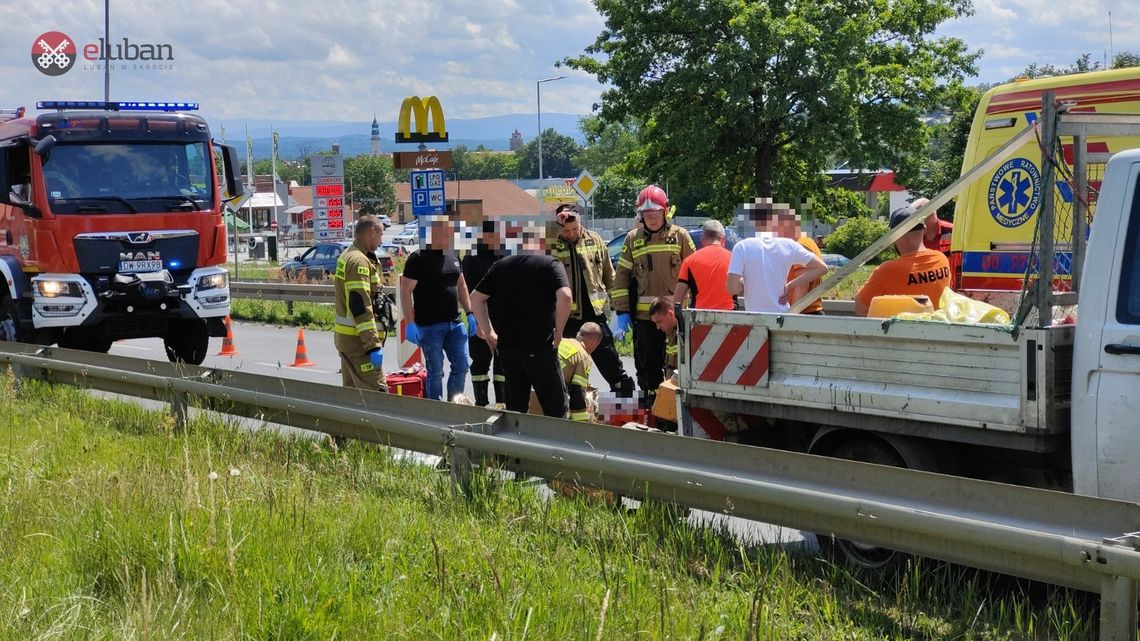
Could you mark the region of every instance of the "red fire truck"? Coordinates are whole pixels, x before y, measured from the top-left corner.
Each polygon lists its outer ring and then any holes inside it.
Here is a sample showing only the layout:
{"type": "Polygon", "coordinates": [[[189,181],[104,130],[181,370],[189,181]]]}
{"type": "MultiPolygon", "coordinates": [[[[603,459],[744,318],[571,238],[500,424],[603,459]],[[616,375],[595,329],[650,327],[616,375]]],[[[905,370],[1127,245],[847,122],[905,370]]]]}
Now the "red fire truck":
{"type": "Polygon", "coordinates": [[[116,339],[162,337],[170,360],[199,364],[205,357],[210,336],[224,336],[224,320],[230,309],[226,254],[226,228],[222,216],[224,201],[242,195],[235,149],[213,143],[205,120],[187,112],[198,108],[195,103],[165,103],[68,101],[37,103],[40,115],[28,115],[22,109],[0,112],[0,276],[0,340],[48,344],[105,352],[116,339]]]}

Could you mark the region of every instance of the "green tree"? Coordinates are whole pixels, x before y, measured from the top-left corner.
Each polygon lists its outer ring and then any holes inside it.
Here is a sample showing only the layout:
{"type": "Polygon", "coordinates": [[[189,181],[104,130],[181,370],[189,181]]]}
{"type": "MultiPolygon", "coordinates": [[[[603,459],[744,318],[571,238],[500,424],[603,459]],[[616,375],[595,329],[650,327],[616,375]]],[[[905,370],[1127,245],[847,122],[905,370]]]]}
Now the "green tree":
{"type": "MultiPolygon", "coordinates": [[[[278,178],[285,183],[292,181],[296,181],[300,184],[307,184],[309,181],[309,169],[307,166],[303,169],[297,161],[286,161],[279,159],[276,166],[278,178]]],[[[271,159],[254,160],[254,174],[267,176],[271,175],[273,170],[271,159]]]]}
{"type": "Polygon", "coordinates": [[[1113,58],[1111,68],[1116,69],[1134,67],[1140,67],[1140,54],[1129,51],[1124,51],[1116,54],[1113,58]]]}
{"type": "MultiPolygon", "coordinates": [[[[558,133],[552,127],[542,132],[543,158],[543,171],[547,177],[576,177],[580,170],[573,160],[579,153],[581,148],[573,138],[558,133]]],[[[515,152],[517,165],[516,170],[519,176],[525,178],[538,176],[538,158],[537,139],[528,142],[515,152]]]]}
{"type": "Polygon", "coordinates": [[[866,203],[863,195],[847,189],[830,187],[822,190],[821,195],[812,202],[809,214],[812,218],[828,224],[834,224],[841,218],[870,218],[874,212],[866,203]]]}
{"type": "MultiPolygon", "coordinates": [[[[856,217],[848,220],[825,238],[824,245],[828,253],[837,253],[851,258],[855,257],[888,231],[888,226],[882,222],[863,217],[856,217]]],[[[890,258],[898,254],[893,248],[889,248],[870,261],[872,263],[877,263],[890,258]]]]}
{"type": "Polygon", "coordinates": [[[392,162],[390,157],[366,155],[361,155],[353,158],[346,158],[344,164],[345,182],[354,203],[359,205],[359,211],[364,214],[394,213],[396,206],[392,162]]]}
{"type": "Polygon", "coordinates": [[[634,119],[630,118],[620,122],[607,122],[595,114],[581,118],[579,128],[585,138],[585,145],[573,159],[574,164],[589,171],[594,175],[600,177],[608,172],[613,171],[622,176],[635,177],[642,175],[640,169],[644,162],[644,156],[641,139],[642,126],[634,119]]]}
{"type": "MultiPolygon", "coordinates": [[[[951,117],[948,123],[936,126],[926,155],[924,171],[907,185],[911,192],[931,199],[959,178],[962,168],[965,150],[974,116],[983,92],[977,88],[964,88],[957,97],[956,103],[951,109],[951,117]]],[[[939,216],[947,220],[953,220],[954,201],[952,200],[938,209],[939,216]]]]}
{"type": "Polygon", "coordinates": [[[635,210],[637,194],[644,185],[642,181],[625,177],[614,171],[609,171],[598,178],[598,186],[592,197],[593,214],[598,218],[632,218],[635,210]]]}
{"type": "Polygon", "coordinates": [[[609,88],[602,93],[601,116],[606,122],[624,122],[631,117],[645,123],[646,173],[651,180],[671,182],[673,189],[711,188],[719,210],[754,196],[786,192],[803,181],[814,186],[828,160],[839,155],[855,166],[889,166],[913,169],[913,158],[923,151],[926,139],[920,116],[942,102],[947,88],[973,72],[978,54],[969,52],[961,39],[931,37],[938,24],[971,12],[969,0],[898,0],[891,2],[707,0],[597,0],[596,5],[606,22],[603,31],[583,55],[563,61],[570,67],[590,72],[609,88]]]}

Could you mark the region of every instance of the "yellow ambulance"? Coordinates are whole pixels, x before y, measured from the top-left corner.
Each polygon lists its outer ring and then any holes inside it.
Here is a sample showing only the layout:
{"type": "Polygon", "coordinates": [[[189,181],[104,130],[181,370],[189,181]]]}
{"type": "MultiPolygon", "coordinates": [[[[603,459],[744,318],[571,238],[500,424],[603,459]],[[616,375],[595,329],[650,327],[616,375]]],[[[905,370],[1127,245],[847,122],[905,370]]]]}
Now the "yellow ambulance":
{"type": "MultiPolygon", "coordinates": [[[[1033,139],[996,168],[969,185],[956,201],[950,259],[957,289],[975,293],[1021,290],[1041,201],[1041,149],[1033,139]]],[[[973,121],[963,160],[963,173],[979,163],[1040,116],[1042,92],[1053,91],[1059,100],[1072,103],[1071,112],[1140,113],[1140,67],[1018,81],[990,89],[981,99],[973,121]]],[[[1087,140],[1090,207],[1095,207],[1095,199],[1109,154],[1140,146],[1140,137],[1106,137],[1087,140]]],[[[1073,189],[1070,183],[1057,177],[1054,198],[1059,211],[1072,204],[1073,189]]],[[[1057,227],[1058,252],[1064,252],[1070,241],[1071,218],[1066,222],[1059,213],[1057,227]]],[[[1073,160],[1072,141],[1063,139],[1065,156],[1070,168],[1073,160]]]]}

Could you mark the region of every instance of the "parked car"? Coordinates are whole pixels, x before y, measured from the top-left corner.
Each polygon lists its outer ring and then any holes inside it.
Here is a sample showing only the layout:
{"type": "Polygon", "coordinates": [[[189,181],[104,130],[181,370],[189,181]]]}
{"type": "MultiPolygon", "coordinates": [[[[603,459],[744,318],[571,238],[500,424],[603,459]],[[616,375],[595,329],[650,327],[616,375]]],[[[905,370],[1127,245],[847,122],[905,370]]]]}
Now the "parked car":
{"type": "MultiPolygon", "coordinates": [[[[617,261],[620,254],[622,244],[626,235],[625,233],[620,233],[607,242],[607,246],[611,260],[616,270],[617,261]]],[[[731,250],[739,240],[739,236],[734,228],[725,228],[726,241],[725,244],[726,249],[731,250]]],[[[700,227],[687,228],[694,245],[698,249],[702,248],[702,231],[700,227]]]]}
{"type": "Polygon", "coordinates": [[[382,243],[381,248],[394,258],[407,256],[414,249],[407,245],[389,242],[382,243]]]}
{"type": "Polygon", "coordinates": [[[836,268],[846,266],[851,260],[841,254],[822,254],[823,262],[830,268],[836,268]]]}
{"type": "MultiPolygon", "coordinates": [[[[302,254],[286,262],[281,268],[282,276],[287,279],[309,281],[327,279],[335,272],[337,259],[351,243],[351,241],[332,242],[320,243],[308,249],[302,254]]],[[[394,262],[390,254],[382,248],[378,248],[376,254],[380,262],[383,273],[388,275],[394,268],[394,262]]]]}

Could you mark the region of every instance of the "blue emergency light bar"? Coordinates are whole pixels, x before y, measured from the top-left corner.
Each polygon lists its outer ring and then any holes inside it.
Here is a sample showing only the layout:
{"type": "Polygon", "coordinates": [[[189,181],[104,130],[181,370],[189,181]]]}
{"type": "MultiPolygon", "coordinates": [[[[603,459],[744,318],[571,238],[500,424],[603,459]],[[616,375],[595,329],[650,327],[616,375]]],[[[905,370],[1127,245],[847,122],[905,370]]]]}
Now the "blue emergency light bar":
{"type": "Polygon", "coordinates": [[[89,109],[115,111],[162,111],[166,112],[199,110],[199,103],[177,102],[151,102],[129,101],[39,101],[36,109],[54,109],[58,110],[81,109],[89,109]]]}

